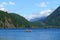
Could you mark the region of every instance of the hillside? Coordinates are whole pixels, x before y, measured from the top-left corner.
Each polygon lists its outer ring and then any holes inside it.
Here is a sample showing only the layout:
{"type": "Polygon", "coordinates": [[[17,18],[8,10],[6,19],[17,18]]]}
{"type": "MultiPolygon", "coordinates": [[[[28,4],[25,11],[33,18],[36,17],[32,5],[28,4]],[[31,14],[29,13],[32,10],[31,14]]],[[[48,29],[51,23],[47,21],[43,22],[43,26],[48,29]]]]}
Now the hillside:
{"type": "Polygon", "coordinates": [[[3,11],[0,10],[0,28],[60,28],[60,6],[48,16],[45,18],[41,20],[39,19],[41,18],[37,18],[40,20],[36,21],[30,22],[20,15],[19,15],[15,13],[10,13],[3,11]]]}
{"type": "Polygon", "coordinates": [[[10,13],[11,19],[13,23],[15,26],[15,27],[22,28],[29,28],[30,26],[29,21],[28,21],[23,17],[19,15],[18,15],[15,13],[10,13]]]}
{"type": "Polygon", "coordinates": [[[5,12],[0,10],[0,28],[30,28],[30,25],[28,21],[23,17],[15,13],[11,13],[5,12]]]}
{"type": "Polygon", "coordinates": [[[39,21],[31,22],[32,27],[36,27],[43,28],[60,28],[60,5],[56,10],[52,12],[49,16],[42,21],[39,21]]]}
{"type": "Polygon", "coordinates": [[[60,27],[60,5],[52,14],[47,17],[44,21],[46,24],[48,26],[57,27],[55,26],[60,27]]]}

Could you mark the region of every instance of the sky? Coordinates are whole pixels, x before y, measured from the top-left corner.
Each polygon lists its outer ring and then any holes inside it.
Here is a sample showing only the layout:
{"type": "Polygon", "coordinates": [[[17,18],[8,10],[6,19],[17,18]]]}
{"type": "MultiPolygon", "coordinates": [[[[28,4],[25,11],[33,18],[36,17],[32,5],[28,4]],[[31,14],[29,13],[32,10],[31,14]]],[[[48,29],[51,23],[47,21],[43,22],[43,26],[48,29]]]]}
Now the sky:
{"type": "Polygon", "coordinates": [[[0,10],[2,10],[10,12],[16,13],[24,17],[29,20],[30,19],[38,17],[47,16],[48,15],[59,6],[60,6],[60,0],[0,0],[0,10]]]}

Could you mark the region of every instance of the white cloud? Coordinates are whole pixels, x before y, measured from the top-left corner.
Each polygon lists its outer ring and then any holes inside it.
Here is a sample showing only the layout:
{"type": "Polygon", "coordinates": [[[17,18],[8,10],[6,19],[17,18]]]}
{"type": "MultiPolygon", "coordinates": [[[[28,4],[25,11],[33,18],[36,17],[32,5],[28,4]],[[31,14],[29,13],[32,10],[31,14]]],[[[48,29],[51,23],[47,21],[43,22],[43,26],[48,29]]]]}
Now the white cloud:
{"type": "Polygon", "coordinates": [[[40,16],[47,16],[51,14],[52,10],[48,9],[49,10],[45,10],[40,12],[40,16]]]}
{"type": "Polygon", "coordinates": [[[10,14],[11,11],[3,7],[1,8],[0,9],[1,10],[7,12],[9,12],[10,14]]]}
{"type": "Polygon", "coordinates": [[[47,7],[49,3],[50,2],[41,2],[37,4],[37,6],[42,7],[47,7]]]}
{"type": "Polygon", "coordinates": [[[4,7],[8,5],[12,5],[10,6],[15,5],[15,2],[2,2],[1,4],[0,2],[0,7],[4,7]]]}
{"type": "Polygon", "coordinates": [[[5,2],[2,2],[0,5],[0,7],[3,7],[7,5],[9,3],[5,2]]]}
{"type": "Polygon", "coordinates": [[[8,11],[6,7],[6,6],[10,5],[8,6],[12,6],[16,4],[13,2],[1,2],[0,5],[0,10],[7,11],[8,11]]]}
{"type": "Polygon", "coordinates": [[[5,10],[5,8],[0,8],[0,10],[5,10]]]}
{"type": "Polygon", "coordinates": [[[7,2],[2,2],[3,5],[7,5],[7,2]]]}
{"type": "Polygon", "coordinates": [[[15,2],[9,2],[10,5],[15,5],[15,2]]]}
{"type": "Polygon", "coordinates": [[[44,16],[45,17],[51,14],[53,10],[47,9],[49,10],[44,10],[39,13],[33,14],[27,17],[28,20],[40,17],[40,18],[44,16]]]}
{"type": "Polygon", "coordinates": [[[0,8],[0,10],[7,11],[8,11],[8,10],[4,8],[0,8]]]}
{"type": "Polygon", "coordinates": [[[3,2],[1,3],[0,4],[0,10],[6,11],[8,10],[4,7],[8,5],[8,3],[7,2],[3,2]]]}

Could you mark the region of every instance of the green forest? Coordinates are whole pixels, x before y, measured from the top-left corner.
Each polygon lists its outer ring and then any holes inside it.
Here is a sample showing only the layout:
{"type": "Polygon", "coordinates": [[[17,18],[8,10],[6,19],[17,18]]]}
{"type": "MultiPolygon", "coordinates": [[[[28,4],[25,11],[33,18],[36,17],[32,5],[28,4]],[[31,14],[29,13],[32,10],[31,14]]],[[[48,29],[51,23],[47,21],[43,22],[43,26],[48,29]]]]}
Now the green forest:
{"type": "Polygon", "coordinates": [[[56,10],[51,13],[52,14],[47,17],[42,21],[37,21],[31,22],[26,19],[22,16],[15,13],[11,13],[0,10],[0,28],[60,28],[60,5],[56,10]]]}
{"type": "Polygon", "coordinates": [[[0,10],[0,28],[26,28],[30,27],[29,21],[28,21],[23,17],[15,13],[11,13],[5,12],[0,10]]]}

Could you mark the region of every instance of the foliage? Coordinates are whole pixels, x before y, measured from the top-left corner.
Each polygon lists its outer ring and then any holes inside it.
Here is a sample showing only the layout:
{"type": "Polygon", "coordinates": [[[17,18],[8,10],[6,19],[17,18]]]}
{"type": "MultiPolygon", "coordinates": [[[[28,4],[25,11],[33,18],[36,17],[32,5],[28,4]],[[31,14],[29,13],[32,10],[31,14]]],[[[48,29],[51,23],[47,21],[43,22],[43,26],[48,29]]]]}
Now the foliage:
{"type": "Polygon", "coordinates": [[[15,29],[16,28],[30,28],[30,23],[23,17],[15,13],[11,13],[5,12],[0,10],[0,28],[9,28],[11,27],[12,29],[12,26],[9,25],[13,25],[15,29]],[[8,26],[9,26],[10,27],[8,27],[8,26]]]}
{"type": "Polygon", "coordinates": [[[42,21],[36,21],[31,23],[33,27],[36,26],[34,27],[45,28],[60,28],[60,5],[55,11],[50,14],[52,15],[50,15],[42,21]]]}

